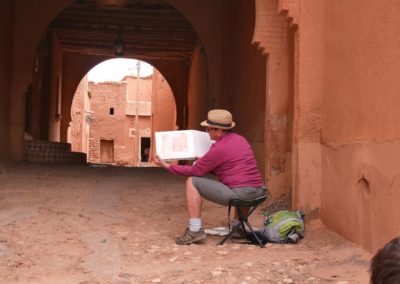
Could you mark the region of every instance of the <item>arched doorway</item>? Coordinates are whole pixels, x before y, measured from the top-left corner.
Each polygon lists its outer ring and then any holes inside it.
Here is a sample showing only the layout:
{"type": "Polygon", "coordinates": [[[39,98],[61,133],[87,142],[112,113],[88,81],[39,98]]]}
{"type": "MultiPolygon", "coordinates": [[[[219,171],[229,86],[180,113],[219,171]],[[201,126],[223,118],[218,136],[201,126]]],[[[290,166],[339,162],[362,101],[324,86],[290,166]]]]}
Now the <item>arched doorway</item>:
{"type": "Polygon", "coordinates": [[[72,102],[71,113],[72,118],[68,132],[68,141],[71,145],[73,151],[83,152],[87,154],[88,162],[93,163],[109,164],[121,166],[148,166],[153,165],[154,148],[153,141],[155,131],[176,130],[176,105],[171,88],[159,71],[145,62],[129,59],[111,59],[103,62],[92,69],[81,81],[76,91],[72,102]]]}
{"type": "Polygon", "coordinates": [[[245,136],[253,146],[262,169],[265,160],[264,139],[265,118],[266,58],[251,41],[254,28],[255,6],[253,2],[243,1],[232,2],[224,0],[215,2],[203,1],[151,0],[153,1],[131,0],[115,5],[107,5],[106,1],[85,0],[75,1],[56,1],[44,0],[34,5],[28,1],[23,0],[15,7],[15,28],[13,77],[11,85],[11,118],[13,126],[10,131],[10,154],[16,158],[22,153],[24,106],[23,93],[31,80],[31,71],[35,50],[42,35],[47,35],[49,49],[47,66],[50,74],[46,82],[48,86],[48,140],[66,142],[70,116],[70,107],[77,85],[90,68],[103,61],[115,57],[115,42],[120,37],[125,44],[124,56],[141,55],[137,58],[146,59],[162,73],[170,84],[175,96],[177,108],[177,124],[180,129],[199,128],[199,123],[206,115],[207,110],[211,108],[226,108],[232,111],[237,123],[237,131],[245,136]],[[106,22],[110,19],[117,21],[121,18],[126,25],[121,30],[119,22],[106,22]],[[40,11],[41,19],[34,20],[34,11],[40,11]],[[21,59],[16,55],[24,55],[21,59]]]}

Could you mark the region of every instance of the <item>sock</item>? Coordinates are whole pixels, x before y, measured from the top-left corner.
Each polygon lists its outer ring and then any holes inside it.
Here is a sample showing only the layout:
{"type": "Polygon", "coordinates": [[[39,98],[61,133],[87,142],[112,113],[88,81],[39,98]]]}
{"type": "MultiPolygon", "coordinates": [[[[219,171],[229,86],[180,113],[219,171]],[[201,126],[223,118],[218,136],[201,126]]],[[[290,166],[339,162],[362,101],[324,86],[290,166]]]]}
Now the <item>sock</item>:
{"type": "Polygon", "coordinates": [[[231,221],[230,225],[232,228],[235,227],[239,226],[240,223],[239,219],[234,219],[232,220],[231,221]]]}
{"type": "Polygon", "coordinates": [[[189,230],[195,232],[199,231],[202,227],[202,225],[201,218],[190,218],[189,221],[189,230]]]}

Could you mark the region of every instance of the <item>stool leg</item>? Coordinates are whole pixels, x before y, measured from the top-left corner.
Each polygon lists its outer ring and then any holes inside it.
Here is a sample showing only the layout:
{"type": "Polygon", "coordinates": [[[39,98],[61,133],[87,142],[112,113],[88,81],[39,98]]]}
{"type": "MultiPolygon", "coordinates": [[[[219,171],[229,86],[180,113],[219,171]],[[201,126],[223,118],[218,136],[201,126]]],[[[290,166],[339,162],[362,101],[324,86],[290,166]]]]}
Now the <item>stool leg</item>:
{"type": "Polygon", "coordinates": [[[230,238],[230,237],[233,233],[237,231],[239,226],[236,228],[232,228],[228,234],[222,239],[224,240],[221,240],[221,241],[216,244],[218,245],[223,245],[225,241],[229,238],[230,238]]]}
{"type": "Polygon", "coordinates": [[[226,240],[229,239],[232,234],[240,229],[240,227],[242,227],[244,232],[246,232],[246,228],[245,227],[244,222],[248,222],[247,221],[246,217],[239,208],[237,208],[237,209],[239,213],[239,225],[234,228],[232,227],[230,231],[221,241],[216,244],[219,245],[223,245],[226,240]]]}
{"type": "MultiPolygon", "coordinates": [[[[254,231],[254,230],[248,221],[248,217],[253,213],[258,206],[259,204],[256,205],[251,207],[250,208],[247,214],[241,211],[240,207],[239,206],[235,206],[236,210],[238,211],[239,219],[240,224],[234,228],[232,228],[228,234],[219,242],[218,241],[217,245],[223,245],[227,239],[229,239],[233,233],[237,231],[241,227],[242,227],[244,232],[246,232],[245,222],[246,224],[250,230],[252,235],[253,235],[260,247],[265,248],[264,244],[262,242],[259,237],[258,237],[254,231]]],[[[229,216],[230,206],[229,208],[228,214],[229,216]]]]}
{"type": "Polygon", "coordinates": [[[230,237],[231,233],[230,231],[221,241],[216,244],[219,245],[223,245],[226,240],[230,237]]]}
{"type": "Polygon", "coordinates": [[[262,243],[260,239],[258,237],[254,231],[252,227],[249,223],[249,222],[246,221],[246,223],[250,230],[252,234],[255,238],[260,246],[260,247],[265,248],[265,247],[262,243]]]}
{"type": "Polygon", "coordinates": [[[239,209],[241,208],[237,208],[240,216],[240,220],[242,224],[244,231],[246,232],[245,228],[244,223],[246,223],[251,232],[251,233],[255,238],[260,246],[260,247],[264,248],[265,247],[262,243],[261,241],[255,233],[252,227],[248,221],[248,217],[253,213],[258,206],[258,205],[251,207],[250,209],[248,213],[249,214],[245,214],[239,209]]]}

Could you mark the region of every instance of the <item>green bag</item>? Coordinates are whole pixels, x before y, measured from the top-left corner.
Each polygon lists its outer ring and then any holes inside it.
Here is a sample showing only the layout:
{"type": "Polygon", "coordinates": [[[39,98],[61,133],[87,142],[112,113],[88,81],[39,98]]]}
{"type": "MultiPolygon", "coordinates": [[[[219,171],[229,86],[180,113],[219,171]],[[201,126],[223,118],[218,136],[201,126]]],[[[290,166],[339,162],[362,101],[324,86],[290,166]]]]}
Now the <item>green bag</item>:
{"type": "Polygon", "coordinates": [[[264,224],[263,234],[264,234],[268,241],[278,243],[297,243],[298,240],[304,237],[304,213],[300,211],[290,211],[285,210],[276,212],[272,215],[268,215],[265,211],[266,220],[264,224]]]}

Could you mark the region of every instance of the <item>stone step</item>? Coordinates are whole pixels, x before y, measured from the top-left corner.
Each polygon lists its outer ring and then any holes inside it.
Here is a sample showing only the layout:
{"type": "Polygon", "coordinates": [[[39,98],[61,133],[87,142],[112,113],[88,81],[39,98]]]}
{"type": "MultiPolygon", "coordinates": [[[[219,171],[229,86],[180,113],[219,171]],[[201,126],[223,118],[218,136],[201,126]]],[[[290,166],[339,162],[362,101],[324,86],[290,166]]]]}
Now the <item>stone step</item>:
{"type": "Polygon", "coordinates": [[[69,163],[73,163],[84,164],[88,161],[85,153],[75,152],[71,152],[71,145],[68,143],[62,143],[46,141],[26,140],[24,143],[24,155],[23,160],[31,162],[48,162],[69,163]]]}
{"type": "Polygon", "coordinates": [[[67,143],[38,140],[25,140],[24,143],[24,149],[27,150],[44,150],[53,151],[51,150],[58,151],[71,151],[71,144],[67,143]]]}

